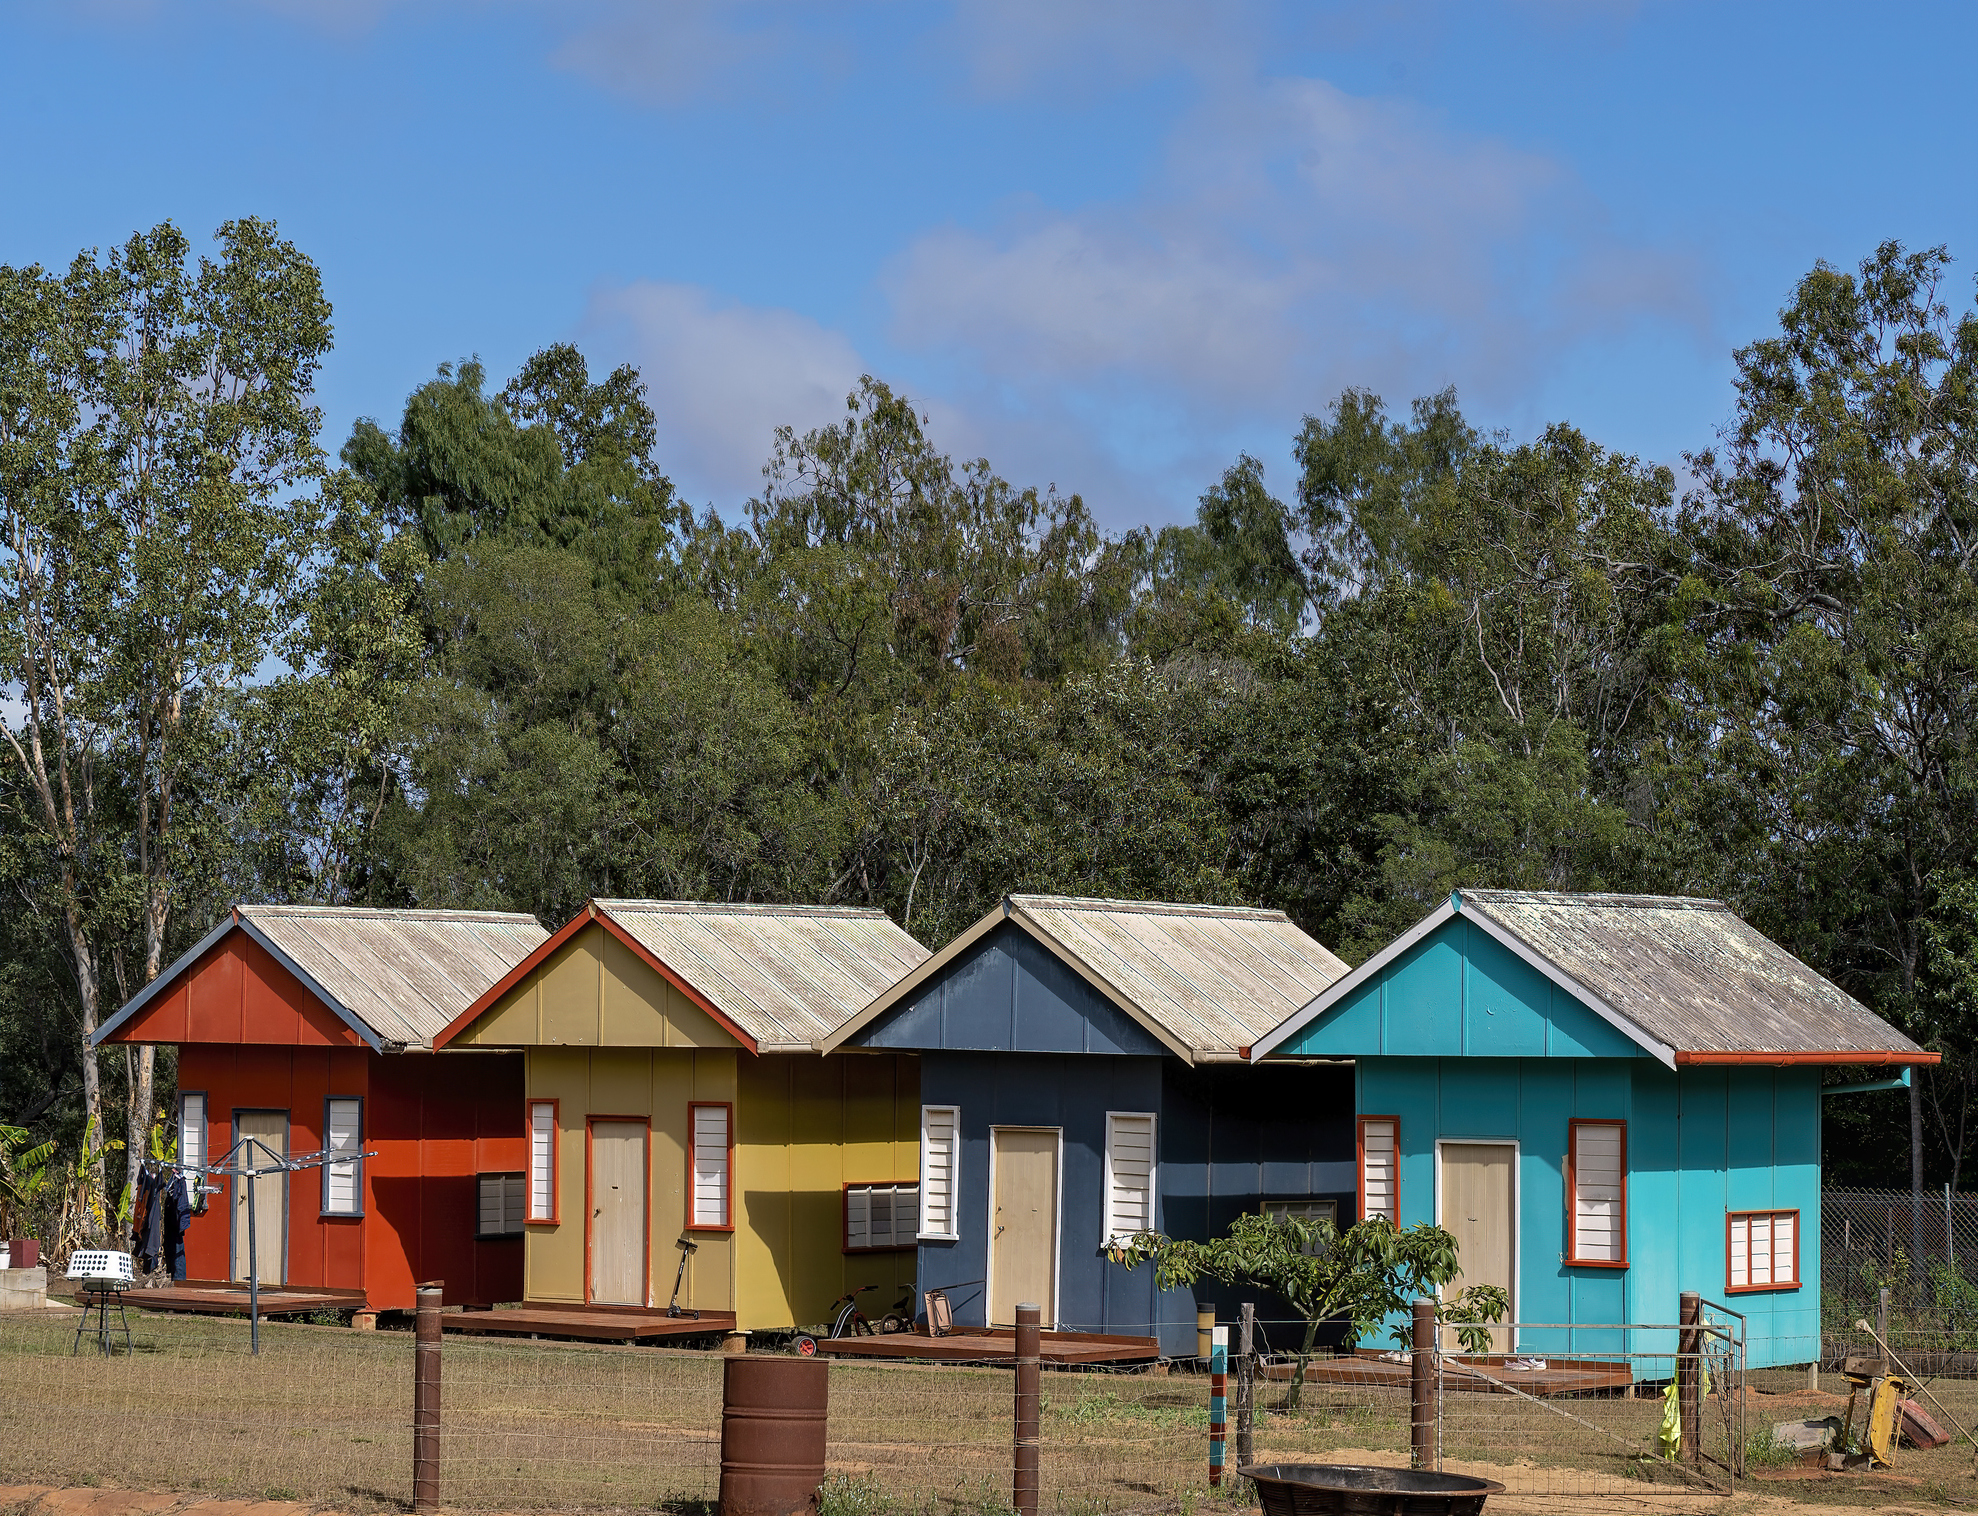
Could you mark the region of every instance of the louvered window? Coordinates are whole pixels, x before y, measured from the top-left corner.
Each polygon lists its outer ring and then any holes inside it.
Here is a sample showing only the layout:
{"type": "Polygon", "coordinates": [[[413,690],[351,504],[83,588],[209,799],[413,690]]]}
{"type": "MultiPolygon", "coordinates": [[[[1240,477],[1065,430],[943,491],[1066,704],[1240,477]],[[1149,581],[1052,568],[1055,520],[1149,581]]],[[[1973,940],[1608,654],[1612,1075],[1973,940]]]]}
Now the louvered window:
{"type": "MultiPolygon", "coordinates": [[[[1261,1207],[1263,1214],[1288,1218],[1314,1225],[1320,1221],[1336,1224],[1338,1206],[1331,1200],[1286,1201],[1265,1201],[1261,1207]]],[[[1301,1252],[1309,1256],[1319,1256],[1320,1248],[1316,1241],[1309,1241],[1301,1246],[1301,1252]]]]}
{"type": "Polygon", "coordinates": [[[1576,1120],[1569,1123],[1568,1172],[1570,1215],[1567,1261],[1573,1265],[1626,1266],[1626,1123],[1576,1120]]]}
{"type": "Polygon", "coordinates": [[[522,1234],[525,1185],[525,1173],[515,1172],[477,1175],[478,1197],[478,1217],[477,1236],[484,1239],[517,1236],[522,1234]]]}
{"type": "Polygon", "coordinates": [[[1728,1214],[1728,1254],[1727,1289],[1734,1291],[1796,1288],[1800,1284],[1798,1264],[1798,1210],[1732,1213],[1728,1214]]]}
{"type": "Polygon", "coordinates": [[[332,1161],[324,1165],[323,1212],[329,1215],[357,1215],[362,1209],[361,1158],[361,1100],[357,1098],[331,1098],[326,1103],[326,1147],[331,1154],[351,1154],[349,1158],[332,1161]]]}
{"type": "Polygon", "coordinates": [[[1358,1197],[1361,1220],[1380,1217],[1398,1225],[1398,1119],[1385,1116],[1365,1116],[1358,1119],[1358,1197]]]}
{"type": "Polygon", "coordinates": [[[1105,1173],[1105,1232],[1109,1243],[1124,1243],[1138,1233],[1155,1228],[1155,1117],[1149,1113],[1109,1112],[1108,1116],[1105,1173]]]}
{"type": "Polygon", "coordinates": [[[921,1133],[920,1236],[930,1238],[957,1238],[959,1157],[959,1110],[953,1106],[922,1106],[921,1133]]]}
{"type": "Polygon", "coordinates": [[[695,1104],[690,1107],[692,1140],[691,1168],[692,1186],[692,1228],[726,1229],[731,1225],[731,1177],[730,1108],[724,1104],[695,1104]]]}
{"type": "Polygon", "coordinates": [[[557,1103],[553,1101],[537,1101],[529,1104],[528,1221],[549,1222],[556,1220],[557,1103]]]}
{"type": "Polygon", "coordinates": [[[845,1186],[844,1251],[853,1252],[906,1248],[913,1247],[920,1216],[920,1186],[916,1183],[875,1185],[857,1184],[845,1186]]]}
{"type": "Polygon", "coordinates": [[[202,1093],[182,1094],[180,1101],[178,1143],[178,1161],[186,1176],[188,1192],[196,1208],[204,1210],[206,1190],[214,1187],[210,1177],[190,1172],[204,1166],[207,1160],[206,1096],[202,1093]]]}

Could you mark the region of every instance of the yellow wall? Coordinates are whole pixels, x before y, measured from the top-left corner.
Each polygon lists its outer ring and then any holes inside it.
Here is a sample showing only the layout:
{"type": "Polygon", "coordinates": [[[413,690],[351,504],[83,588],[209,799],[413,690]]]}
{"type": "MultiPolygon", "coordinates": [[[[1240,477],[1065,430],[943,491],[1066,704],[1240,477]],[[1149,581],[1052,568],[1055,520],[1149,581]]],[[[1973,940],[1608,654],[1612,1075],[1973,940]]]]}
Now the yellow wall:
{"type": "MultiPolygon", "coordinates": [[[[525,1296],[531,1301],[584,1302],[587,1117],[646,1117],[651,1122],[649,1217],[651,1242],[648,1304],[663,1307],[670,1298],[679,1256],[674,1246],[685,1222],[689,1102],[737,1100],[737,1062],[750,1056],[732,1047],[728,1050],[537,1048],[527,1051],[527,1090],[530,1099],[555,1099],[559,1102],[558,1224],[530,1224],[525,1243],[525,1296]]],[[[731,1235],[703,1231],[690,1234],[700,1247],[690,1262],[681,1305],[704,1310],[735,1311],[735,1239],[731,1235]]]]}
{"type": "Polygon", "coordinates": [[[735,1103],[735,1234],[698,1232],[681,1304],[697,1310],[734,1310],[744,1331],[824,1325],[834,1299],[857,1283],[881,1286],[860,1300],[869,1315],[883,1314],[914,1279],[915,1251],[843,1254],[843,1184],[914,1181],[918,1176],[918,1063],[911,1054],[748,1054],[729,1033],[601,925],[593,923],[578,932],[456,1039],[460,1045],[526,1048],[528,1098],[557,1100],[559,1112],[558,1223],[529,1225],[525,1247],[525,1295],[531,1301],[583,1303],[585,1296],[587,1117],[643,1117],[651,1120],[650,1304],[663,1308],[671,1294],[686,1203],[688,1104],[697,1100],[735,1103]]]}
{"type": "Polygon", "coordinates": [[[827,1324],[833,1300],[856,1284],[881,1286],[861,1298],[861,1307],[873,1318],[889,1310],[916,1274],[913,1249],[848,1255],[843,1252],[843,1186],[847,1183],[911,1182],[918,1178],[919,1064],[912,1055],[772,1055],[738,1060],[737,1265],[742,1306],[738,1325],[749,1330],[827,1324]]]}

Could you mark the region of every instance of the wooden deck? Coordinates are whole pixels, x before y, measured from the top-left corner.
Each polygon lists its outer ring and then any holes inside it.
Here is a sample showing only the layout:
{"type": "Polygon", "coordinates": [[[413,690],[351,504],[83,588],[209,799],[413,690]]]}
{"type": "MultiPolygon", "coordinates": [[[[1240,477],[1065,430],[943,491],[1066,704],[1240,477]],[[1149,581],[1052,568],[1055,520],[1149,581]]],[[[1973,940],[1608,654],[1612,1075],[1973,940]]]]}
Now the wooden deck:
{"type": "Polygon", "coordinates": [[[633,1343],[725,1335],[736,1329],[734,1313],[703,1311],[698,1318],[668,1317],[664,1311],[625,1307],[593,1307],[525,1303],[517,1308],[479,1311],[448,1312],[441,1317],[444,1331],[463,1334],[625,1343],[633,1343]]]}
{"type": "MultiPolygon", "coordinates": [[[[817,1340],[820,1353],[865,1359],[958,1362],[1011,1366],[1015,1361],[1014,1333],[1010,1329],[962,1329],[936,1339],[916,1332],[817,1340]]],[[[1159,1356],[1158,1340],[1152,1337],[1042,1332],[1040,1354],[1042,1362],[1066,1365],[1152,1361],[1159,1356]]]]}
{"type": "MultiPolygon", "coordinates": [[[[161,1288],[133,1288],[123,1293],[126,1306],[150,1311],[246,1317],[249,1312],[249,1293],[246,1284],[211,1281],[192,1281],[161,1288]]],[[[363,1291],[265,1286],[259,1292],[259,1314],[264,1318],[315,1314],[324,1311],[357,1311],[367,1309],[363,1291]]],[[[75,1293],[71,1284],[66,1293],[75,1293]]]]}
{"type": "MultiPolygon", "coordinates": [[[[1441,1383],[1445,1392],[1506,1393],[1505,1385],[1539,1398],[1630,1389],[1634,1379],[1627,1361],[1558,1360],[1541,1353],[1530,1355],[1547,1362],[1546,1369],[1509,1368],[1503,1355],[1492,1355],[1472,1360],[1446,1359],[1441,1383]],[[1487,1378],[1463,1372],[1463,1363],[1472,1362],[1487,1378]]],[[[1372,1386],[1406,1391],[1411,1383],[1412,1365],[1374,1353],[1312,1360],[1306,1374],[1307,1383],[1334,1386],[1372,1386]]],[[[1296,1364],[1280,1361],[1265,1368],[1263,1376],[1275,1380],[1290,1380],[1296,1364]]]]}

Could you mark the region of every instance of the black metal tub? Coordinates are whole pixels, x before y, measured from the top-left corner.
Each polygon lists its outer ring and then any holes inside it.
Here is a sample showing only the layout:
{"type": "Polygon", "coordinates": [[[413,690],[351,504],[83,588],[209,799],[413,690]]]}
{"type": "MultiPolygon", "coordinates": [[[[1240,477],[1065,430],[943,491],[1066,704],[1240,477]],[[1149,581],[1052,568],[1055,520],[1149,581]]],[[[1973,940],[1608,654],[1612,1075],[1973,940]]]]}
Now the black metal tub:
{"type": "Polygon", "coordinates": [[[1487,1497],[1505,1487],[1492,1481],[1432,1471],[1360,1465],[1272,1464],[1244,1466],[1237,1472],[1256,1486],[1263,1516],[1407,1516],[1471,1516],[1482,1511],[1487,1497]]]}

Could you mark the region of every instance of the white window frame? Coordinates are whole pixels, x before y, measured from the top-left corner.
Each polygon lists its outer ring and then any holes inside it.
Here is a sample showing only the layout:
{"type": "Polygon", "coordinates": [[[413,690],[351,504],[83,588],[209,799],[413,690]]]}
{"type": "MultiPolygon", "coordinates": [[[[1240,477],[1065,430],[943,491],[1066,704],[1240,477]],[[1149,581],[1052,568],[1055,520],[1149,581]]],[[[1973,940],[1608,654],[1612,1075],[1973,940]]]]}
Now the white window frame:
{"type": "Polygon", "coordinates": [[[1567,1266],[1624,1269],[1629,1266],[1628,1225],[1627,1121],[1618,1119],[1598,1118],[1575,1118],[1569,1122],[1569,1136],[1566,1172],[1569,1177],[1566,1247],[1567,1266]],[[1582,1136],[1588,1128],[1610,1128],[1618,1133],[1618,1145],[1614,1229],[1618,1256],[1614,1258],[1585,1257],[1580,1254],[1579,1237],[1582,1208],[1580,1192],[1582,1162],[1580,1144],[1582,1136]]]}
{"type": "Polygon", "coordinates": [[[189,1197],[196,1212],[207,1209],[207,1193],[210,1188],[218,1188],[209,1175],[184,1172],[187,1166],[204,1167],[209,1160],[208,1148],[209,1130],[207,1112],[207,1096],[205,1091],[183,1091],[179,1097],[178,1143],[179,1165],[187,1183],[189,1197]],[[187,1113],[196,1106],[196,1119],[189,1125],[187,1113]],[[196,1132],[196,1141],[188,1145],[187,1138],[189,1132],[196,1132]]]}
{"type": "Polygon", "coordinates": [[[730,1102],[690,1102],[688,1160],[689,1185],[687,1231],[732,1231],[734,1207],[733,1180],[735,1138],[733,1108],[730,1102]],[[718,1112],[721,1118],[721,1143],[718,1169],[708,1166],[707,1154],[713,1150],[703,1143],[703,1120],[718,1112]],[[704,1188],[709,1175],[715,1176],[719,1183],[720,1211],[718,1220],[704,1204],[704,1188]]]}
{"type": "Polygon", "coordinates": [[[1399,1141],[1399,1116],[1383,1114],[1357,1114],[1355,1123],[1356,1203],[1356,1222],[1378,1214],[1399,1227],[1400,1152],[1399,1141]],[[1368,1206],[1366,1135],[1368,1127],[1385,1125],[1388,1131],[1392,1169],[1389,1188],[1389,1208],[1384,1211],[1373,1211],[1368,1206]]]}
{"type": "Polygon", "coordinates": [[[533,1100],[528,1102],[527,1140],[528,1144],[527,1187],[525,1223],[555,1223],[558,1219],[558,1182],[557,1167],[560,1155],[559,1104],[556,1100],[533,1100]],[[538,1185],[538,1157],[543,1159],[538,1185]],[[546,1148],[546,1153],[539,1153],[539,1148],[546,1148]]]}
{"type": "Polygon", "coordinates": [[[921,1167],[919,1185],[921,1200],[920,1226],[917,1236],[920,1240],[953,1241],[959,1239],[961,1140],[960,1107],[955,1105],[922,1105],[920,1131],[921,1167]],[[947,1230],[930,1225],[928,1209],[933,1190],[928,1177],[930,1144],[929,1135],[929,1113],[946,1115],[948,1128],[946,1147],[948,1163],[947,1230]]]}
{"type": "Polygon", "coordinates": [[[1106,1115],[1105,1149],[1103,1166],[1102,1221],[1108,1247],[1124,1245],[1139,1231],[1155,1231],[1158,1213],[1158,1124],[1156,1112],[1108,1111],[1106,1115]],[[1144,1213],[1140,1223],[1128,1229],[1118,1225],[1127,1218],[1114,1214],[1115,1180],[1115,1157],[1120,1121],[1146,1122],[1148,1153],[1144,1213]]]}
{"type": "Polygon", "coordinates": [[[920,1186],[917,1180],[844,1184],[843,1251],[848,1254],[896,1251],[915,1247],[921,1210],[920,1186]],[[862,1240],[854,1240],[853,1219],[862,1207],[866,1225],[862,1240]],[[873,1206],[883,1204],[888,1226],[882,1231],[873,1225],[873,1206]]]}
{"type": "Polygon", "coordinates": [[[337,1107],[354,1107],[355,1123],[348,1149],[357,1155],[345,1160],[324,1163],[322,1168],[321,1215],[328,1217],[360,1217],[364,1215],[364,1177],[362,1156],[364,1125],[364,1099],[360,1096],[330,1096],[325,1098],[323,1136],[325,1152],[344,1149],[336,1140],[335,1129],[337,1107]],[[336,1180],[347,1177],[351,1185],[348,1204],[335,1204],[333,1193],[336,1180]]]}

